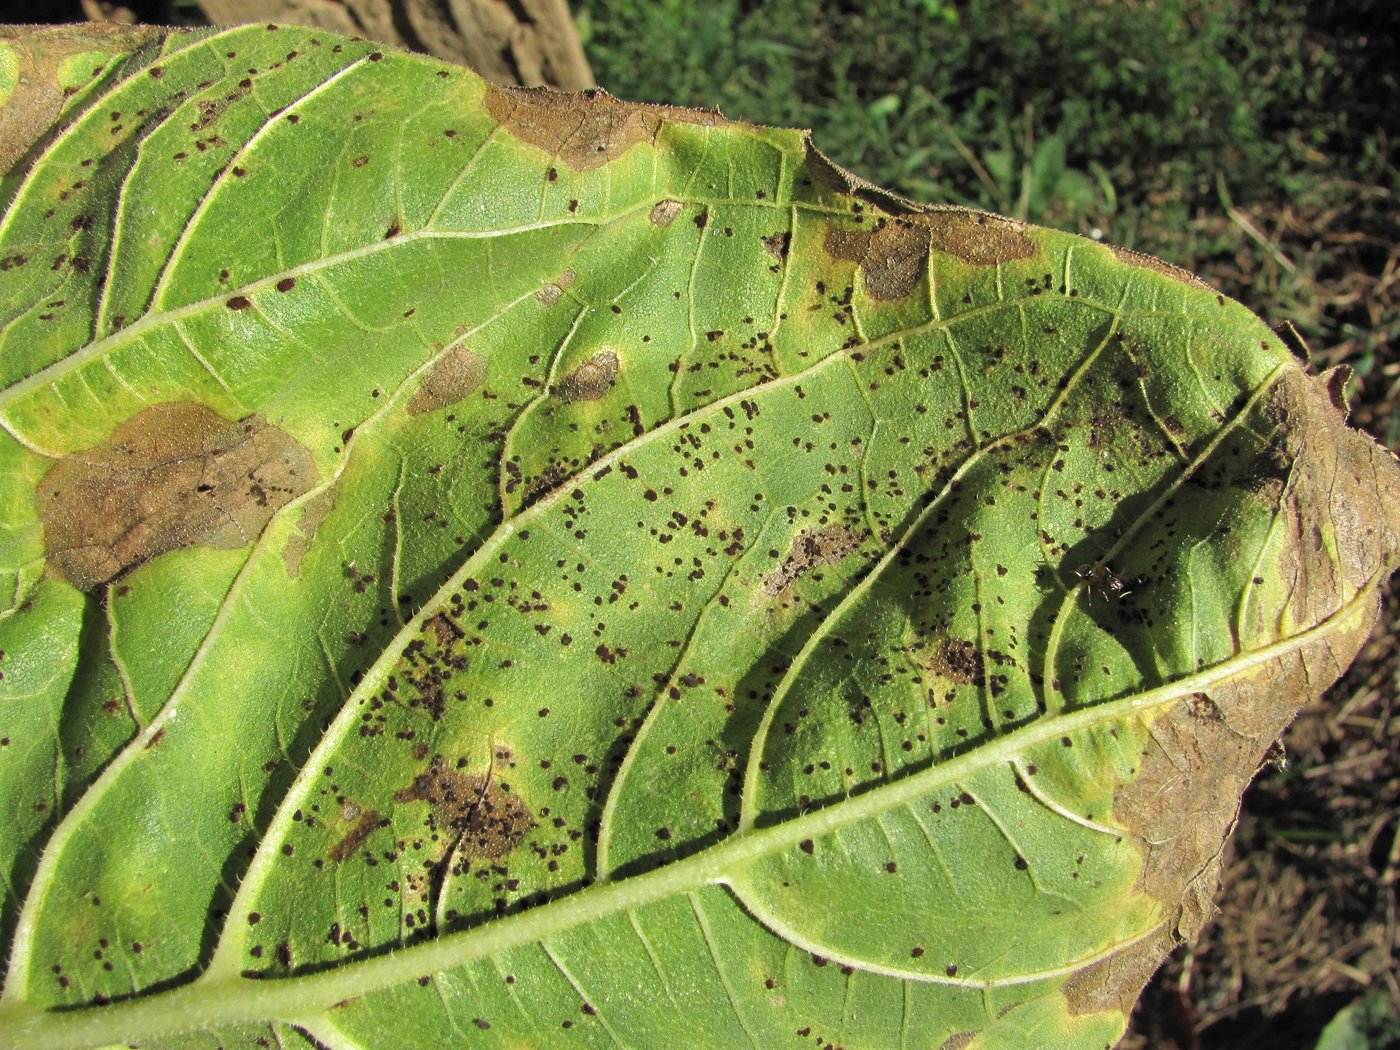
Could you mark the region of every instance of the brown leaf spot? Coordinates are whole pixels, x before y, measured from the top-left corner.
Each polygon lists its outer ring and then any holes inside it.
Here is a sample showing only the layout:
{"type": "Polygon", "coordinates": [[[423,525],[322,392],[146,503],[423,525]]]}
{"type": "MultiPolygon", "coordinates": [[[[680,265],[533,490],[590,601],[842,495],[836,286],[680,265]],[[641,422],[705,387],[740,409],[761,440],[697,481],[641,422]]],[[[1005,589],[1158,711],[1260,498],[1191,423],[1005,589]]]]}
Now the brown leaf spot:
{"type": "Polygon", "coordinates": [[[338,863],[343,862],[355,854],[368,838],[378,823],[378,814],[372,810],[361,811],[357,821],[345,835],[328,851],[328,858],[338,863]]]}
{"type": "Polygon", "coordinates": [[[461,401],[477,390],[483,384],[487,371],[487,359],[460,344],[442,355],[430,368],[406,406],[409,415],[421,415],[461,401]]]}
{"type": "Polygon", "coordinates": [[[176,402],[149,407],[122,425],[101,445],[64,457],[45,475],[37,489],[37,510],[44,527],[49,570],[84,591],[91,591],[131,568],[169,550],[196,545],[219,548],[237,548],[253,541],[280,507],[311,488],[319,477],[310,453],[293,438],[256,414],[235,422],[224,419],[200,403],[176,402]]]}
{"type": "Polygon", "coordinates": [[[868,294],[876,300],[892,300],[904,297],[916,287],[929,255],[929,233],[902,220],[881,224],[873,231],[832,229],[826,238],[826,250],[835,258],[857,262],[868,294]]]}
{"type": "Polygon", "coordinates": [[[592,170],[615,160],[637,143],[652,142],[665,122],[718,126],[729,123],[714,112],[623,102],[600,89],[574,94],[543,88],[522,88],[488,85],[484,102],[488,113],[515,137],[548,153],[574,170],[592,170]]]}
{"type": "Polygon", "coordinates": [[[982,654],[973,642],[961,639],[945,638],[933,646],[932,654],[929,660],[929,670],[941,677],[959,684],[979,684],[983,681],[984,667],[982,654]]]}
{"type": "Polygon", "coordinates": [[[1126,264],[1151,270],[1194,288],[1215,292],[1214,288],[1192,272],[1154,257],[1128,249],[1109,245],[1110,250],[1119,261],[1126,264]]]}
{"type": "Polygon", "coordinates": [[[283,547],[282,555],[288,575],[294,579],[299,578],[301,562],[312,543],[318,529],[335,505],[337,494],[336,488],[332,487],[311,498],[303,507],[296,528],[283,547]]]}
{"type": "Polygon", "coordinates": [[[567,403],[596,400],[604,396],[611,387],[619,371],[619,358],[613,350],[605,350],[597,353],[559,381],[554,390],[555,396],[567,403]]]}
{"type": "Polygon", "coordinates": [[[857,263],[867,292],[873,299],[887,301],[905,297],[917,287],[933,252],[951,255],[965,263],[984,265],[1028,257],[1037,251],[1019,223],[989,214],[954,208],[937,208],[900,217],[883,218],[871,229],[840,227],[829,229],[824,247],[833,258],[857,263]]]}
{"type": "Polygon", "coordinates": [[[540,305],[547,308],[552,306],[559,302],[565,292],[572,286],[576,279],[576,272],[571,268],[565,270],[555,281],[546,285],[536,293],[536,298],[540,305]]]}
{"type": "Polygon", "coordinates": [[[814,568],[839,562],[864,541],[864,534],[848,527],[834,525],[815,530],[802,530],[795,538],[781,566],[765,575],[761,591],[767,596],[777,596],[814,568]]]}
{"type": "Polygon", "coordinates": [[[458,842],[463,855],[493,858],[502,857],[514,850],[534,823],[525,807],[518,798],[503,791],[488,775],[464,775],[454,770],[441,755],[434,755],[424,773],[419,774],[410,785],[395,793],[395,800],[401,802],[426,801],[430,808],[428,823],[432,830],[447,833],[447,837],[458,842]]]}
{"type": "Polygon", "coordinates": [[[951,255],[963,262],[978,265],[988,265],[1031,257],[1039,250],[1025,233],[1026,226],[1013,220],[987,213],[958,208],[935,208],[917,216],[917,221],[929,229],[933,250],[951,255]]]}
{"type": "MultiPolygon", "coordinates": [[[[1135,781],[1116,792],[1112,819],[1135,837],[1144,856],[1138,889],[1164,903],[1170,919],[1159,935],[1127,951],[1086,967],[1067,982],[1064,993],[1074,1014],[1113,1008],[1128,1010],[1168,950],[1194,939],[1212,913],[1223,844],[1235,823],[1241,796],[1275,742],[1302,706],[1314,702],[1342,674],[1370,633],[1378,615],[1377,601],[1363,601],[1331,629],[1287,655],[1253,667],[1204,694],[1189,695],[1152,718],[1150,743],[1135,781]]],[[[1400,466],[1389,452],[1345,426],[1344,416],[1332,402],[1327,377],[1311,377],[1290,365],[1270,393],[1264,410],[1294,468],[1274,526],[1279,548],[1270,576],[1290,583],[1272,601],[1256,600],[1246,638],[1272,638],[1279,623],[1296,623],[1295,633],[1324,622],[1360,592],[1375,594],[1400,559],[1400,466]],[[1331,544],[1314,542],[1319,529],[1330,534],[1331,544]]]]}
{"type": "Polygon", "coordinates": [[[670,225],[682,209],[683,205],[680,201],[670,200],[663,200],[654,205],[649,214],[649,221],[654,225],[660,228],[664,228],[670,225]]]}

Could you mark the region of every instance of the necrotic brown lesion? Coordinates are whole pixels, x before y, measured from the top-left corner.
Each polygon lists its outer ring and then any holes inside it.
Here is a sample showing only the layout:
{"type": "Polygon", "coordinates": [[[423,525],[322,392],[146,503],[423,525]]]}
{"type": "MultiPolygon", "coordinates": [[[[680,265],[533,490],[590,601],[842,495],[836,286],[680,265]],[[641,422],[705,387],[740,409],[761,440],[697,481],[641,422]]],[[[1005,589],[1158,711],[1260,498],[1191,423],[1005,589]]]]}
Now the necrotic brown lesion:
{"type": "Polygon", "coordinates": [[[405,407],[409,415],[421,415],[460,402],[478,389],[484,382],[487,371],[487,360],[464,346],[458,346],[443,354],[430,368],[405,407]]]}
{"type": "Polygon", "coordinates": [[[796,536],[781,566],[768,573],[763,579],[762,592],[771,597],[781,594],[799,579],[815,568],[840,561],[863,542],[864,534],[850,527],[834,525],[815,530],[803,530],[796,536]]]}
{"type": "Polygon", "coordinates": [[[356,853],[373,831],[379,820],[377,813],[371,809],[361,813],[358,820],[351,828],[328,852],[328,858],[340,864],[356,853]]]}
{"type": "Polygon", "coordinates": [[[42,479],[36,493],[37,512],[42,524],[49,572],[88,592],[163,553],[188,546],[237,548],[254,541],[279,509],[320,481],[310,451],[258,414],[231,422],[198,402],[172,402],[147,408],[116,429],[103,443],[61,458],[42,479]]]}
{"type": "Polygon", "coordinates": [[[567,403],[596,400],[604,396],[611,387],[619,371],[619,358],[613,350],[605,350],[597,353],[559,381],[553,391],[558,398],[567,403]]]}
{"type": "Polygon", "coordinates": [[[480,774],[467,775],[454,770],[441,755],[433,757],[425,771],[416,776],[411,784],[395,793],[394,797],[397,802],[426,802],[429,806],[428,826],[434,830],[446,833],[447,840],[458,842],[463,855],[496,858],[504,856],[514,850],[534,823],[523,803],[505,790],[488,775],[480,774]]]}

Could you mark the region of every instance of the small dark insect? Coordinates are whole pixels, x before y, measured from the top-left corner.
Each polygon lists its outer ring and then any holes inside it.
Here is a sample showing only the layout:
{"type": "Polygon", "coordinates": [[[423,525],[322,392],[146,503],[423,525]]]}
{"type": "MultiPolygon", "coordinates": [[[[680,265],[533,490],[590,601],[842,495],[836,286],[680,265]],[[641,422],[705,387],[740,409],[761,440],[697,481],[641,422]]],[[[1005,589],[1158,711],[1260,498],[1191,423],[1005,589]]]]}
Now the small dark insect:
{"type": "Polygon", "coordinates": [[[1095,561],[1081,566],[1075,574],[1086,582],[1091,593],[1095,592],[1106,601],[1113,599],[1122,599],[1131,593],[1123,579],[1116,574],[1106,562],[1095,561]]]}

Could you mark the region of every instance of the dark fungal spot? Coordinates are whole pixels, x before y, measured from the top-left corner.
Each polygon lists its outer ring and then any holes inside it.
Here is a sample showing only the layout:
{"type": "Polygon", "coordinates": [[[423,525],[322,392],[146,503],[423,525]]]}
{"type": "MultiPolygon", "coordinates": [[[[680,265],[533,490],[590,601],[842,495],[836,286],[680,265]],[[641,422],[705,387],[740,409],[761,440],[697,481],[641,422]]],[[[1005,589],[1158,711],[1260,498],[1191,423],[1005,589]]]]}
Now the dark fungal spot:
{"type": "Polygon", "coordinates": [[[612,349],[599,352],[558,381],[553,391],[556,397],[567,403],[596,400],[604,396],[613,384],[619,370],[619,358],[612,349]]]}
{"type": "Polygon", "coordinates": [[[458,345],[440,356],[428,370],[405,408],[410,415],[421,415],[460,402],[481,387],[485,379],[488,367],[486,358],[472,351],[463,345],[458,345]]]}
{"type": "Polygon", "coordinates": [[[296,279],[293,277],[287,277],[278,281],[276,288],[278,292],[285,293],[290,291],[296,286],[296,279]]]}
{"type": "Polygon", "coordinates": [[[60,459],[41,480],[37,492],[37,512],[43,524],[49,571],[87,592],[166,551],[194,545],[230,549],[247,545],[283,505],[310,489],[319,477],[310,453],[288,434],[255,415],[236,421],[227,421],[200,403],[176,402],[149,407],[116,429],[104,443],[60,459]]]}
{"type": "Polygon", "coordinates": [[[252,305],[248,297],[241,295],[237,295],[228,299],[225,304],[229,310],[239,311],[247,309],[252,305]]]}

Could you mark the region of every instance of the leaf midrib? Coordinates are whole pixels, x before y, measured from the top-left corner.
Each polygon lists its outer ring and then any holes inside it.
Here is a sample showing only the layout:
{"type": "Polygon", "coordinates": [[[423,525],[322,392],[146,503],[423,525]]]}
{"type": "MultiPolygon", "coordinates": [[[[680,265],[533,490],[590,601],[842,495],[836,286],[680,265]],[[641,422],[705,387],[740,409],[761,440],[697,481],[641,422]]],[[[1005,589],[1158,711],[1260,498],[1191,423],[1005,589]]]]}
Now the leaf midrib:
{"type": "Polygon", "coordinates": [[[591,886],[557,901],[465,931],[301,977],[256,981],[227,974],[201,978],[174,990],[96,1008],[49,1012],[21,1003],[0,1004],[0,1029],[8,1033],[15,1050],[96,1046],[119,1039],[139,1041],[220,1025],[314,1017],[339,1005],[422,975],[443,971],[515,947],[535,943],[584,924],[709,885],[726,885],[755,862],[794,847],[804,839],[827,835],[855,823],[874,818],[951,783],[1015,758],[1032,748],[1115,719],[1149,714],[1183,698],[1205,691],[1346,629],[1352,616],[1371,606],[1376,577],[1370,578],[1331,615],[1305,631],[1149,691],[1039,720],[941,763],[781,823],[737,833],[692,856],[644,874],[591,886]]]}

